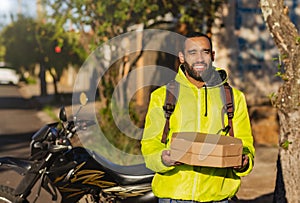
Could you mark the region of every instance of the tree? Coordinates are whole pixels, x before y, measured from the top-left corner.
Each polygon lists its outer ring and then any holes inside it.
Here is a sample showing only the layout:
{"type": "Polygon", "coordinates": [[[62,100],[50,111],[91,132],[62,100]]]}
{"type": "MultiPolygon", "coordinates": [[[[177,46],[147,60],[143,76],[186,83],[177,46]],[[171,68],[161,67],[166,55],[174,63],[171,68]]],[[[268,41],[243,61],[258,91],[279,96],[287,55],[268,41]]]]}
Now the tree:
{"type": "MultiPolygon", "coordinates": [[[[86,0],[81,1],[73,0],[68,0],[64,1],[58,0],[41,0],[41,3],[47,8],[48,14],[48,18],[55,22],[57,27],[68,29],[75,29],[81,33],[82,45],[88,53],[96,49],[100,44],[121,34],[128,32],[134,24],[143,24],[143,29],[154,28],[160,28],[157,26],[164,24],[169,24],[174,28],[175,21],[180,29],[184,24],[186,29],[200,30],[204,32],[211,33],[211,28],[215,17],[215,13],[224,1],[220,0],[208,0],[200,1],[194,0],[190,1],[184,0],[173,0],[169,1],[161,0],[112,0],[108,1],[86,0]],[[168,15],[172,17],[167,18],[168,15]]],[[[115,84],[116,78],[106,77],[113,82],[106,82],[115,84]]],[[[125,64],[126,56],[120,64],[125,64]]],[[[130,64],[129,68],[133,68],[136,64],[130,64]]],[[[117,74],[123,76],[129,72],[124,72],[124,74],[117,74]]],[[[137,62],[139,60],[135,59],[131,61],[137,62]]],[[[185,30],[176,31],[181,32],[185,32],[185,30]]],[[[137,55],[139,58],[142,54],[137,55]]],[[[59,31],[61,29],[55,29],[59,31]]]]}
{"type": "Polygon", "coordinates": [[[281,76],[285,83],[280,88],[277,95],[273,98],[273,102],[278,111],[280,127],[280,144],[281,148],[279,152],[277,168],[277,175],[276,186],[274,196],[274,202],[298,202],[300,198],[300,172],[299,174],[300,166],[299,158],[300,156],[300,103],[300,39],[299,33],[295,26],[291,21],[288,15],[288,7],[285,6],[283,0],[260,0],[261,8],[265,22],[280,52],[280,59],[282,60],[283,64],[281,76]]]}
{"type": "Polygon", "coordinates": [[[171,23],[175,20],[181,23],[188,24],[190,29],[198,30],[200,29],[206,32],[211,32],[211,28],[215,17],[215,13],[224,1],[220,0],[214,0],[213,2],[210,0],[198,1],[194,0],[190,1],[184,0],[174,0],[170,1],[160,0],[115,0],[107,1],[85,0],[81,1],[71,0],[62,1],[58,0],[42,0],[43,4],[51,8],[50,18],[53,19],[62,27],[63,25],[68,26],[67,22],[75,29],[81,31],[88,30],[95,34],[90,42],[90,46],[89,49],[94,48],[101,42],[112,38],[128,31],[128,28],[133,25],[142,23],[144,25],[144,29],[151,28],[163,23],[171,23]],[[166,20],[165,15],[171,14],[171,20],[166,20]]]}
{"type": "MultiPolygon", "coordinates": [[[[211,28],[215,17],[215,13],[224,1],[220,0],[206,0],[200,1],[194,0],[190,1],[184,0],[173,0],[169,1],[161,0],[112,0],[108,1],[86,0],[81,1],[73,0],[68,0],[64,1],[58,0],[41,0],[42,4],[47,8],[48,14],[48,18],[61,28],[70,29],[75,29],[81,33],[82,45],[89,54],[92,51],[102,43],[128,31],[135,25],[142,24],[144,29],[153,28],[159,28],[159,25],[165,24],[171,25],[172,29],[177,25],[179,29],[175,31],[183,33],[190,29],[204,32],[211,33],[211,28]],[[180,30],[183,26],[185,30],[180,30]]],[[[121,72],[124,68],[119,68],[118,76],[124,77],[129,71],[136,66],[137,59],[130,60],[130,65],[128,65],[128,57],[124,57],[119,64],[127,64],[130,70],[121,72]]],[[[106,84],[116,84],[119,77],[113,77],[109,74],[106,78],[106,84]]],[[[138,57],[142,56],[142,52],[136,56],[138,57]]],[[[105,97],[103,92],[99,94],[105,97]]]]}
{"type": "Polygon", "coordinates": [[[45,78],[44,71],[48,70],[52,77],[55,91],[55,94],[58,94],[57,86],[57,82],[60,78],[64,69],[68,67],[69,64],[81,64],[84,58],[84,50],[78,46],[79,42],[79,35],[74,32],[58,32],[57,29],[61,29],[55,25],[51,23],[40,23],[42,22],[36,24],[35,33],[35,39],[37,44],[36,53],[37,57],[36,59],[40,66],[41,71],[40,75],[41,83],[41,95],[45,95],[47,94],[45,78]]]}
{"type": "Polygon", "coordinates": [[[14,67],[18,69],[23,66],[27,69],[32,65],[33,61],[36,57],[35,52],[36,47],[35,34],[35,30],[36,24],[31,18],[27,18],[23,16],[19,16],[19,20],[14,22],[11,24],[3,28],[2,37],[3,45],[5,48],[5,52],[4,57],[5,61],[10,63],[14,67]]]}
{"type": "MultiPolygon", "coordinates": [[[[59,79],[64,68],[66,68],[68,64],[81,64],[84,57],[84,51],[78,46],[79,36],[76,32],[65,32],[57,34],[56,26],[50,23],[43,23],[37,22],[31,18],[26,17],[19,15],[17,20],[5,27],[2,33],[2,40],[5,47],[5,61],[10,63],[14,67],[18,69],[22,67],[29,71],[36,63],[40,63],[41,71],[40,75],[41,83],[41,95],[46,95],[47,93],[44,77],[44,73],[47,69],[52,74],[55,88],[56,87],[56,83],[59,79]],[[54,69],[56,71],[50,71],[54,69]]],[[[57,87],[55,92],[57,95],[57,87]]]]}

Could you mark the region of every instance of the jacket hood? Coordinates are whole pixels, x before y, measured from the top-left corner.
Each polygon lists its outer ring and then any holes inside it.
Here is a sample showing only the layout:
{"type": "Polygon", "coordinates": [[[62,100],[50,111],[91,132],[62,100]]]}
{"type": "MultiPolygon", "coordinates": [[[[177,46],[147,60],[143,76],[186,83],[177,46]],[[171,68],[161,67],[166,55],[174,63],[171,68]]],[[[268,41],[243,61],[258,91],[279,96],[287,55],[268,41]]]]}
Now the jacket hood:
{"type": "MultiPolygon", "coordinates": [[[[204,80],[206,87],[210,88],[220,86],[227,82],[228,78],[227,72],[223,69],[214,67],[211,68],[213,69],[208,70],[207,76],[204,80]]],[[[181,64],[178,73],[176,77],[176,80],[180,83],[184,85],[189,84],[191,84],[189,80],[187,79],[183,70],[185,69],[183,68],[181,64]]]]}

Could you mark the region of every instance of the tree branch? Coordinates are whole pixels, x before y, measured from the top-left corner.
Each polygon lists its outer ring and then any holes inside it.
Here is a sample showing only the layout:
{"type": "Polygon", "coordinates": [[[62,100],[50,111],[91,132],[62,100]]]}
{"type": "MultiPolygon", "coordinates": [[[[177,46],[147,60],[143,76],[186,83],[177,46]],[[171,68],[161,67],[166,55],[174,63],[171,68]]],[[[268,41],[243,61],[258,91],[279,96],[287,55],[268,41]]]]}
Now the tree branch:
{"type": "Polygon", "coordinates": [[[288,7],[284,6],[283,0],[261,0],[261,7],[264,19],[267,24],[267,26],[277,46],[280,50],[281,54],[289,56],[290,55],[290,51],[295,48],[296,42],[296,37],[299,35],[295,26],[290,20],[288,16],[287,8],[288,7]],[[288,30],[290,34],[286,34],[286,30],[288,30]]]}

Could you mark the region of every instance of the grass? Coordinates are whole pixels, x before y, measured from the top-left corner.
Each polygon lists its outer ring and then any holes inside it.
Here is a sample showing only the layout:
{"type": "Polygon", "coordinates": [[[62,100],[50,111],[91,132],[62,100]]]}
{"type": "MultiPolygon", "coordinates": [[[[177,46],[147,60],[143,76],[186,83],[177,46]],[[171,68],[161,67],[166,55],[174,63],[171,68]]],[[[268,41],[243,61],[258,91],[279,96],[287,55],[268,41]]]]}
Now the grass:
{"type": "Polygon", "coordinates": [[[55,112],[53,107],[52,106],[48,106],[48,105],[44,107],[43,106],[43,111],[50,117],[54,120],[59,121],[59,120],[55,112]]]}

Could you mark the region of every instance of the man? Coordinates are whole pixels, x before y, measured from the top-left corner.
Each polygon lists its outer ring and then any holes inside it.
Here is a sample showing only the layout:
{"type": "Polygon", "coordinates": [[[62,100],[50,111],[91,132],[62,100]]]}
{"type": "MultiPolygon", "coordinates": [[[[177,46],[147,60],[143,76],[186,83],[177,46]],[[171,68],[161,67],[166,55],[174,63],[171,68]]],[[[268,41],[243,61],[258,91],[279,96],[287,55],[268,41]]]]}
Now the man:
{"type": "MultiPolygon", "coordinates": [[[[147,167],[156,172],[152,184],[152,189],[154,193],[159,199],[159,203],[172,202],[228,202],[228,199],[234,197],[240,186],[240,177],[249,174],[252,169],[255,151],[253,145],[253,140],[246,102],[243,93],[234,88],[232,89],[234,102],[234,116],[232,120],[232,125],[234,133],[234,137],[241,139],[243,143],[243,159],[241,167],[229,168],[219,168],[195,166],[178,163],[171,159],[170,154],[170,141],[165,144],[161,142],[165,121],[163,106],[165,101],[166,93],[166,86],[162,86],[152,93],[145,124],[143,138],[141,142],[142,146],[142,152],[144,156],[147,167]]],[[[212,63],[214,60],[215,53],[212,48],[212,44],[211,40],[208,36],[201,33],[193,33],[188,35],[179,54],[180,67],[175,79],[180,84],[178,100],[174,111],[170,119],[170,129],[167,140],[170,140],[173,132],[196,132],[227,135],[224,130],[224,122],[228,122],[223,120],[222,115],[224,104],[222,97],[224,90],[223,84],[227,81],[227,75],[224,70],[213,67],[212,63]]]]}

